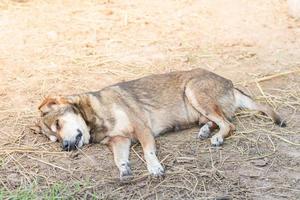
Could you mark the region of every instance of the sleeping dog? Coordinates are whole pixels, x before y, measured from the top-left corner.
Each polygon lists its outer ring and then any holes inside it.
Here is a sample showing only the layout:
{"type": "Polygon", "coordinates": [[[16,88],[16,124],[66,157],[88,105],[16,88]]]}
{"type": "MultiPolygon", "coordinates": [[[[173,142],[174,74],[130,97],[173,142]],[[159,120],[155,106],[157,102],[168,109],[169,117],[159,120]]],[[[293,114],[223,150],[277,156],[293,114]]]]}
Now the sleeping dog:
{"type": "Polygon", "coordinates": [[[119,83],[105,88],[99,91],[67,96],[54,96],[46,98],[39,107],[41,114],[41,119],[39,123],[40,130],[53,141],[57,140],[61,142],[63,150],[73,150],[91,142],[100,142],[109,146],[113,153],[115,162],[120,172],[120,179],[132,174],[129,164],[129,155],[131,143],[137,140],[141,144],[149,173],[155,176],[160,176],[164,175],[164,169],[156,156],[155,138],[161,134],[168,131],[185,129],[197,125],[202,125],[198,134],[198,138],[208,138],[215,129],[220,129],[210,138],[212,146],[218,146],[222,145],[226,136],[236,128],[230,121],[238,107],[260,111],[266,114],[279,126],[287,126],[281,118],[271,107],[257,103],[247,95],[234,87],[232,82],[218,75],[203,69],[188,70],[148,76],[135,80],[119,83]]]}

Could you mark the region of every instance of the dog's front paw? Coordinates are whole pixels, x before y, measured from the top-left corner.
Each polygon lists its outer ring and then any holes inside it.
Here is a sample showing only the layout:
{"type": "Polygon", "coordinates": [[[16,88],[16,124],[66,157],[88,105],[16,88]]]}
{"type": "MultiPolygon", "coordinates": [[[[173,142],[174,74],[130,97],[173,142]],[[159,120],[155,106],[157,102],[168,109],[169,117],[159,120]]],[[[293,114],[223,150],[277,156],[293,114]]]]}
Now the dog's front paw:
{"type": "Polygon", "coordinates": [[[120,173],[120,180],[122,180],[126,179],[132,175],[132,172],[128,163],[123,163],[120,167],[119,169],[120,173]]]}
{"type": "Polygon", "coordinates": [[[158,163],[153,165],[148,165],[147,167],[150,174],[156,177],[159,177],[164,176],[164,168],[160,165],[162,164],[158,163]]]}
{"type": "Polygon", "coordinates": [[[215,134],[217,135],[215,135],[211,138],[211,142],[212,146],[221,146],[224,142],[223,136],[221,135],[215,134]]]}

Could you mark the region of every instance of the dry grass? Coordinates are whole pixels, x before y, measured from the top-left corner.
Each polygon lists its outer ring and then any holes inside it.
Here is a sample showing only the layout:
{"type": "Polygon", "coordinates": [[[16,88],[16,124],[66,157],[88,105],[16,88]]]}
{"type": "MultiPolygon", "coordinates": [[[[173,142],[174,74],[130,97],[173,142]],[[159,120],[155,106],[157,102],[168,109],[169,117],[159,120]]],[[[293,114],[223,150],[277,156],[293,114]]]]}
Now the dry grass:
{"type": "Polygon", "coordinates": [[[297,199],[300,193],[299,126],[300,93],[299,64],[299,23],[286,17],[284,1],[233,1],[228,2],[198,1],[133,2],[113,1],[29,1],[1,1],[0,8],[3,17],[0,21],[4,28],[0,30],[1,45],[0,64],[0,175],[0,199],[52,199],[56,198],[135,199],[261,199],[297,199]],[[281,113],[288,123],[288,128],[278,128],[268,119],[258,113],[244,111],[238,112],[233,122],[238,126],[236,132],[228,139],[223,147],[212,148],[208,140],[200,141],[195,139],[198,128],[164,135],[157,140],[159,157],[166,169],[166,177],[162,179],[155,179],[148,176],[140,145],[132,146],[131,156],[134,179],[122,182],[117,179],[118,173],[110,153],[106,147],[99,144],[89,145],[78,151],[69,153],[61,151],[59,145],[51,143],[43,136],[34,134],[28,129],[35,121],[38,114],[36,108],[43,96],[52,93],[68,94],[96,90],[113,83],[124,80],[128,80],[150,74],[194,68],[199,66],[206,68],[232,79],[237,85],[260,101],[268,104],[281,113]]]}
{"type": "MultiPolygon", "coordinates": [[[[49,142],[42,136],[31,133],[27,127],[31,126],[35,116],[30,115],[26,112],[14,112],[7,110],[1,110],[15,116],[1,119],[1,124],[14,124],[14,127],[20,127],[18,134],[13,136],[2,134],[7,140],[2,140],[0,149],[1,163],[1,171],[0,183],[3,188],[0,193],[4,198],[15,195],[20,197],[37,198],[40,194],[47,198],[54,196],[61,197],[113,199],[120,198],[131,199],[164,198],[197,198],[212,199],[216,198],[231,199],[246,199],[255,197],[255,190],[270,193],[280,191],[280,197],[292,197],[300,191],[292,182],[285,182],[281,188],[282,181],[269,187],[261,188],[251,182],[264,182],[265,177],[278,181],[276,176],[266,174],[281,170],[280,174],[288,173],[281,168],[288,168],[296,173],[299,168],[299,162],[289,157],[281,157],[283,152],[281,148],[300,146],[298,123],[300,103],[300,90],[294,86],[299,84],[298,74],[293,76],[298,82],[286,85],[283,90],[279,87],[269,88],[265,91],[258,81],[248,87],[253,89],[255,84],[260,95],[256,95],[258,101],[269,102],[277,110],[284,114],[289,126],[285,128],[278,128],[268,119],[260,114],[247,111],[242,111],[237,114],[234,122],[237,126],[237,130],[234,135],[227,139],[223,148],[211,148],[208,141],[197,141],[195,138],[198,128],[173,134],[168,134],[158,139],[158,146],[159,158],[167,170],[166,177],[162,179],[155,179],[148,176],[145,166],[140,146],[134,144],[131,156],[134,173],[134,178],[128,181],[120,182],[117,178],[117,172],[112,161],[112,157],[105,147],[98,145],[90,145],[79,151],[70,153],[60,151],[58,145],[49,142]],[[287,165],[281,165],[286,159],[290,163],[287,165]],[[236,175],[236,167],[240,168],[236,175]]],[[[285,83],[292,76],[279,80],[285,83]]],[[[278,81],[277,76],[273,76],[274,81],[278,81]]]]}

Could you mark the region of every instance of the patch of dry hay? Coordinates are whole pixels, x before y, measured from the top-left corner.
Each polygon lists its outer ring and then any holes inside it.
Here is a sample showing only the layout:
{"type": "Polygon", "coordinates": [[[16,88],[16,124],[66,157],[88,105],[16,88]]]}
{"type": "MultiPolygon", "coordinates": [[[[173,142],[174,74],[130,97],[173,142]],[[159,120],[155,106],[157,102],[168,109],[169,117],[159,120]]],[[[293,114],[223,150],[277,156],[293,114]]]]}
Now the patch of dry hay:
{"type": "MultiPolygon", "coordinates": [[[[186,198],[190,199],[202,197],[209,198],[229,198],[246,199],[253,195],[253,188],[241,181],[242,177],[258,179],[261,175],[259,173],[245,170],[245,174],[234,174],[233,166],[271,167],[278,156],[278,147],[281,141],[290,146],[300,146],[300,141],[295,140],[298,133],[297,122],[300,105],[300,91],[291,83],[286,89],[269,89],[265,92],[256,80],[256,84],[261,95],[256,97],[258,101],[269,101],[274,108],[289,114],[284,116],[288,123],[288,128],[279,128],[263,115],[247,111],[237,113],[234,124],[237,124],[237,130],[234,135],[227,139],[223,148],[211,148],[208,140],[202,141],[194,140],[198,128],[174,134],[167,134],[158,139],[158,147],[159,157],[167,172],[164,179],[154,179],[148,176],[142,156],[140,145],[133,145],[131,156],[134,175],[133,179],[121,182],[116,178],[118,173],[114,166],[111,155],[106,148],[97,144],[88,146],[76,152],[61,152],[57,144],[52,144],[42,136],[33,134],[26,128],[32,124],[36,115],[30,111],[18,112],[11,110],[1,110],[7,115],[0,121],[3,128],[8,124],[13,124],[12,129],[19,134],[12,135],[1,130],[0,159],[1,157],[0,183],[5,190],[13,191],[20,187],[35,185],[35,192],[45,195],[45,191],[55,183],[59,182],[68,188],[68,192],[60,195],[64,197],[71,196],[78,198],[96,197],[101,199],[106,198],[144,199],[161,198],[167,199],[172,198],[186,198]],[[182,134],[186,134],[185,139],[181,138],[182,134]],[[80,186],[76,187],[77,182],[80,186]]],[[[288,191],[291,186],[287,186],[288,191]]]]}

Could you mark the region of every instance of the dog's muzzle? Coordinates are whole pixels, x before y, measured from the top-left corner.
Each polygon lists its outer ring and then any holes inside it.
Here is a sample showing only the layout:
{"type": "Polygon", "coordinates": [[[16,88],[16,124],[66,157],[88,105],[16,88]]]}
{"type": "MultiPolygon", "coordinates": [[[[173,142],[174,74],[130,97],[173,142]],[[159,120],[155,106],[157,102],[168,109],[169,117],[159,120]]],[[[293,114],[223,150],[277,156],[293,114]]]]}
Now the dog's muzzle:
{"type": "Polygon", "coordinates": [[[75,139],[75,141],[65,140],[63,140],[62,147],[63,150],[68,151],[74,150],[78,148],[78,145],[81,140],[83,135],[81,131],[78,128],[77,131],[78,133],[75,139]]]}

